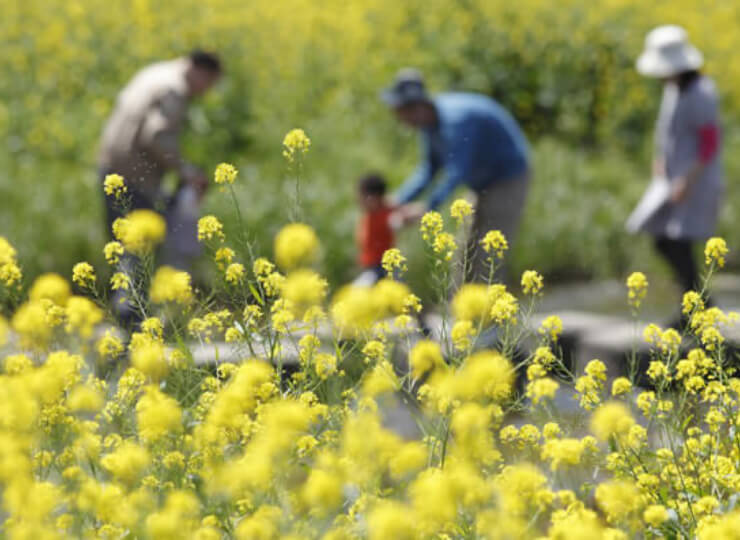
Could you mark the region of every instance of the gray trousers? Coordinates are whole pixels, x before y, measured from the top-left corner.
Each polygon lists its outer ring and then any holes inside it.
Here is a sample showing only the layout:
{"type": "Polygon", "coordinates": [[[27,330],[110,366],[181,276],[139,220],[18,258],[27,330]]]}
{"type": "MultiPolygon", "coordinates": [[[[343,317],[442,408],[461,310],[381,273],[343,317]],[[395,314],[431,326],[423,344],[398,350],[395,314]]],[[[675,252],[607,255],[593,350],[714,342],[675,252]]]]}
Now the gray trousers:
{"type": "MultiPolygon", "coordinates": [[[[508,180],[495,182],[488,188],[477,193],[477,200],[467,247],[467,262],[465,274],[465,282],[487,282],[490,274],[489,254],[484,251],[480,243],[486,233],[492,230],[500,230],[507,240],[509,247],[504,260],[508,257],[515,243],[528,190],[530,173],[528,172],[520,177],[508,180]]],[[[497,261],[497,268],[494,277],[494,281],[502,282],[507,278],[506,265],[497,261]]]]}

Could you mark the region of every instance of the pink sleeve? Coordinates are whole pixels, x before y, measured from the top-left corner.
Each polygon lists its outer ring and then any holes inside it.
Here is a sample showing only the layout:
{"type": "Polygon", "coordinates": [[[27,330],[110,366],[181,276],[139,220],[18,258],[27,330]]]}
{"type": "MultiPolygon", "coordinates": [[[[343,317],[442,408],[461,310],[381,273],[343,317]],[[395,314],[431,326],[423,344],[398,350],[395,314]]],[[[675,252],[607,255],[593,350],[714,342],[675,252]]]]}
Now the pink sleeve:
{"type": "Polygon", "coordinates": [[[699,159],[701,163],[705,164],[712,160],[716,154],[719,146],[719,128],[714,124],[707,124],[699,127],[698,138],[698,147],[699,159]]]}

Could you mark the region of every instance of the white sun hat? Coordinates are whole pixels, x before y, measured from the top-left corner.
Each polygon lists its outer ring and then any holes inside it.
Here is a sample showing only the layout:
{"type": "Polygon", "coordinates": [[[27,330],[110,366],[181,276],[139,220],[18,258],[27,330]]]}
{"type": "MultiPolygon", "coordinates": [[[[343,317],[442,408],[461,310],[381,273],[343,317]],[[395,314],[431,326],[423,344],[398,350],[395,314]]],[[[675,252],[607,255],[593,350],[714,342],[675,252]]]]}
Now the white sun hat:
{"type": "Polygon", "coordinates": [[[687,33],[682,27],[674,25],[664,25],[654,29],[647,34],[645,41],[645,49],[638,59],[636,65],[638,72],[646,76],[660,78],[671,77],[687,71],[699,69],[703,64],[703,57],[700,51],[689,43],[687,33]]]}

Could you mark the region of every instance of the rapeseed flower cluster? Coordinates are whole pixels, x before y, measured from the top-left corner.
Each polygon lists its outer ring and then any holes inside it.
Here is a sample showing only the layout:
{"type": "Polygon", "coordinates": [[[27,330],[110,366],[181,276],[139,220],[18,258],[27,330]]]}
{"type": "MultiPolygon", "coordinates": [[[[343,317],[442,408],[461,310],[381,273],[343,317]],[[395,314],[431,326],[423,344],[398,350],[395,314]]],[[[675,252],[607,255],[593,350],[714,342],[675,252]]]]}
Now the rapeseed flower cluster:
{"type": "Polygon", "coordinates": [[[217,167],[214,173],[214,180],[216,184],[233,184],[238,174],[238,170],[232,165],[228,163],[220,163],[217,167]]]}
{"type": "Polygon", "coordinates": [[[318,237],[313,229],[306,224],[298,223],[292,223],[282,228],[275,237],[274,248],[276,262],[283,270],[288,270],[303,266],[309,265],[315,261],[318,255],[319,243],[318,237]]]}
{"type": "Polygon", "coordinates": [[[212,215],[208,215],[198,219],[197,230],[198,241],[214,240],[223,241],[225,237],[222,224],[218,219],[218,218],[212,215]]]}
{"type": "Polygon", "coordinates": [[[627,279],[626,284],[628,288],[628,296],[629,304],[635,308],[639,308],[642,301],[646,297],[648,286],[648,282],[646,276],[641,272],[633,272],[627,279]]]}
{"type": "MultiPolygon", "coordinates": [[[[0,479],[5,534],[10,538],[138,537],[143,538],[528,538],[733,537],[739,518],[733,508],[740,481],[737,420],[740,414],[740,383],[723,335],[737,316],[704,305],[698,292],[683,299],[689,323],[685,332],[648,326],[649,360],[644,366],[632,362],[623,373],[612,373],[596,358],[576,372],[563,360],[559,345],[564,322],[554,314],[534,324],[531,308],[545,283],[536,271],[525,271],[520,284],[528,302],[521,301],[500,282],[467,283],[455,291],[438,331],[417,325],[421,302],[405,283],[389,277],[370,287],[348,286],[334,292],[314,267],[322,250],[317,233],[306,223],[291,223],[275,237],[274,262],[264,257],[235,263],[236,253],[222,244],[213,254],[218,294],[203,296],[187,273],[164,265],[152,271],[148,296],[132,290],[144,319],[127,338],[120,334],[95,291],[95,269],[85,262],[75,266],[71,280],[92,297],[74,295],[68,279],[52,273],[37,277],[16,309],[0,319],[0,479]],[[572,419],[556,402],[566,388],[573,388],[580,407],[572,419]],[[387,416],[406,410],[414,434],[391,428],[387,416]],[[199,358],[212,347],[216,365],[206,370],[199,358]]],[[[105,247],[106,259],[114,265],[127,253],[148,256],[163,234],[151,214],[131,214],[118,223],[117,242],[105,247]]],[[[457,242],[446,240],[443,216],[430,212],[422,221],[421,232],[439,262],[458,254],[457,242]]],[[[507,250],[504,236],[492,230],[483,246],[497,263],[507,250]]],[[[201,238],[224,240],[218,217],[207,215],[199,229],[201,238]]],[[[405,269],[406,259],[399,250],[389,250],[383,259],[391,277],[405,269]]],[[[628,303],[637,307],[647,279],[630,279],[628,303]]],[[[16,264],[16,248],[0,240],[0,264],[16,264]]],[[[710,268],[727,254],[716,241],[707,247],[710,268]]],[[[133,277],[120,270],[112,278],[115,288],[130,288],[133,277]]],[[[458,203],[452,218],[462,222],[470,211],[458,203]]],[[[219,173],[228,185],[230,170],[219,173]]],[[[446,264],[434,268],[446,276],[446,264]]]]}
{"type": "Polygon", "coordinates": [[[124,181],[123,177],[117,174],[108,174],[104,179],[103,185],[105,194],[109,196],[113,196],[116,200],[120,200],[128,191],[124,181]]]}
{"type": "Polygon", "coordinates": [[[166,233],[166,224],[164,218],[156,212],[146,209],[141,210],[134,210],[123,218],[118,218],[113,224],[113,234],[126,250],[136,255],[145,255],[151,253],[156,246],[163,241],[166,233]]]}
{"type": "Polygon", "coordinates": [[[295,128],[288,132],[285,136],[283,142],[283,155],[289,162],[293,162],[298,157],[307,153],[312,141],[308,137],[303,129],[295,128]]]}
{"type": "Polygon", "coordinates": [[[0,236],[0,281],[5,287],[9,287],[19,283],[22,278],[22,273],[16,257],[17,253],[14,247],[4,237],[0,236]]]}

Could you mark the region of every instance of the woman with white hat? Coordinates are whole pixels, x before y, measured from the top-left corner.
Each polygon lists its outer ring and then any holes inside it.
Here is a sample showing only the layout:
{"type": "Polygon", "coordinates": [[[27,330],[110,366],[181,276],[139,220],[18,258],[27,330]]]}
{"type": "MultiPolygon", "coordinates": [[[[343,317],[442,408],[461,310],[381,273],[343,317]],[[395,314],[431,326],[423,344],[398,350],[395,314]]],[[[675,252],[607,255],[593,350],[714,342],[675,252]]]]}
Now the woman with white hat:
{"type": "Polygon", "coordinates": [[[662,177],[668,180],[668,194],[666,203],[642,225],[641,229],[654,236],[657,249],[674,270],[684,291],[697,289],[699,279],[693,253],[694,242],[705,240],[714,233],[723,187],[722,170],[720,160],[720,137],[717,94],[713,81],[699,72],[703,62],[702,54],[688,41],[686,31],[679,26],[667,25],[653,29],[647,36],[644,51],[637,61],[637,70],[643,75],[663,80],[664,89],[655,135],[654,177],[662,177]]]}

